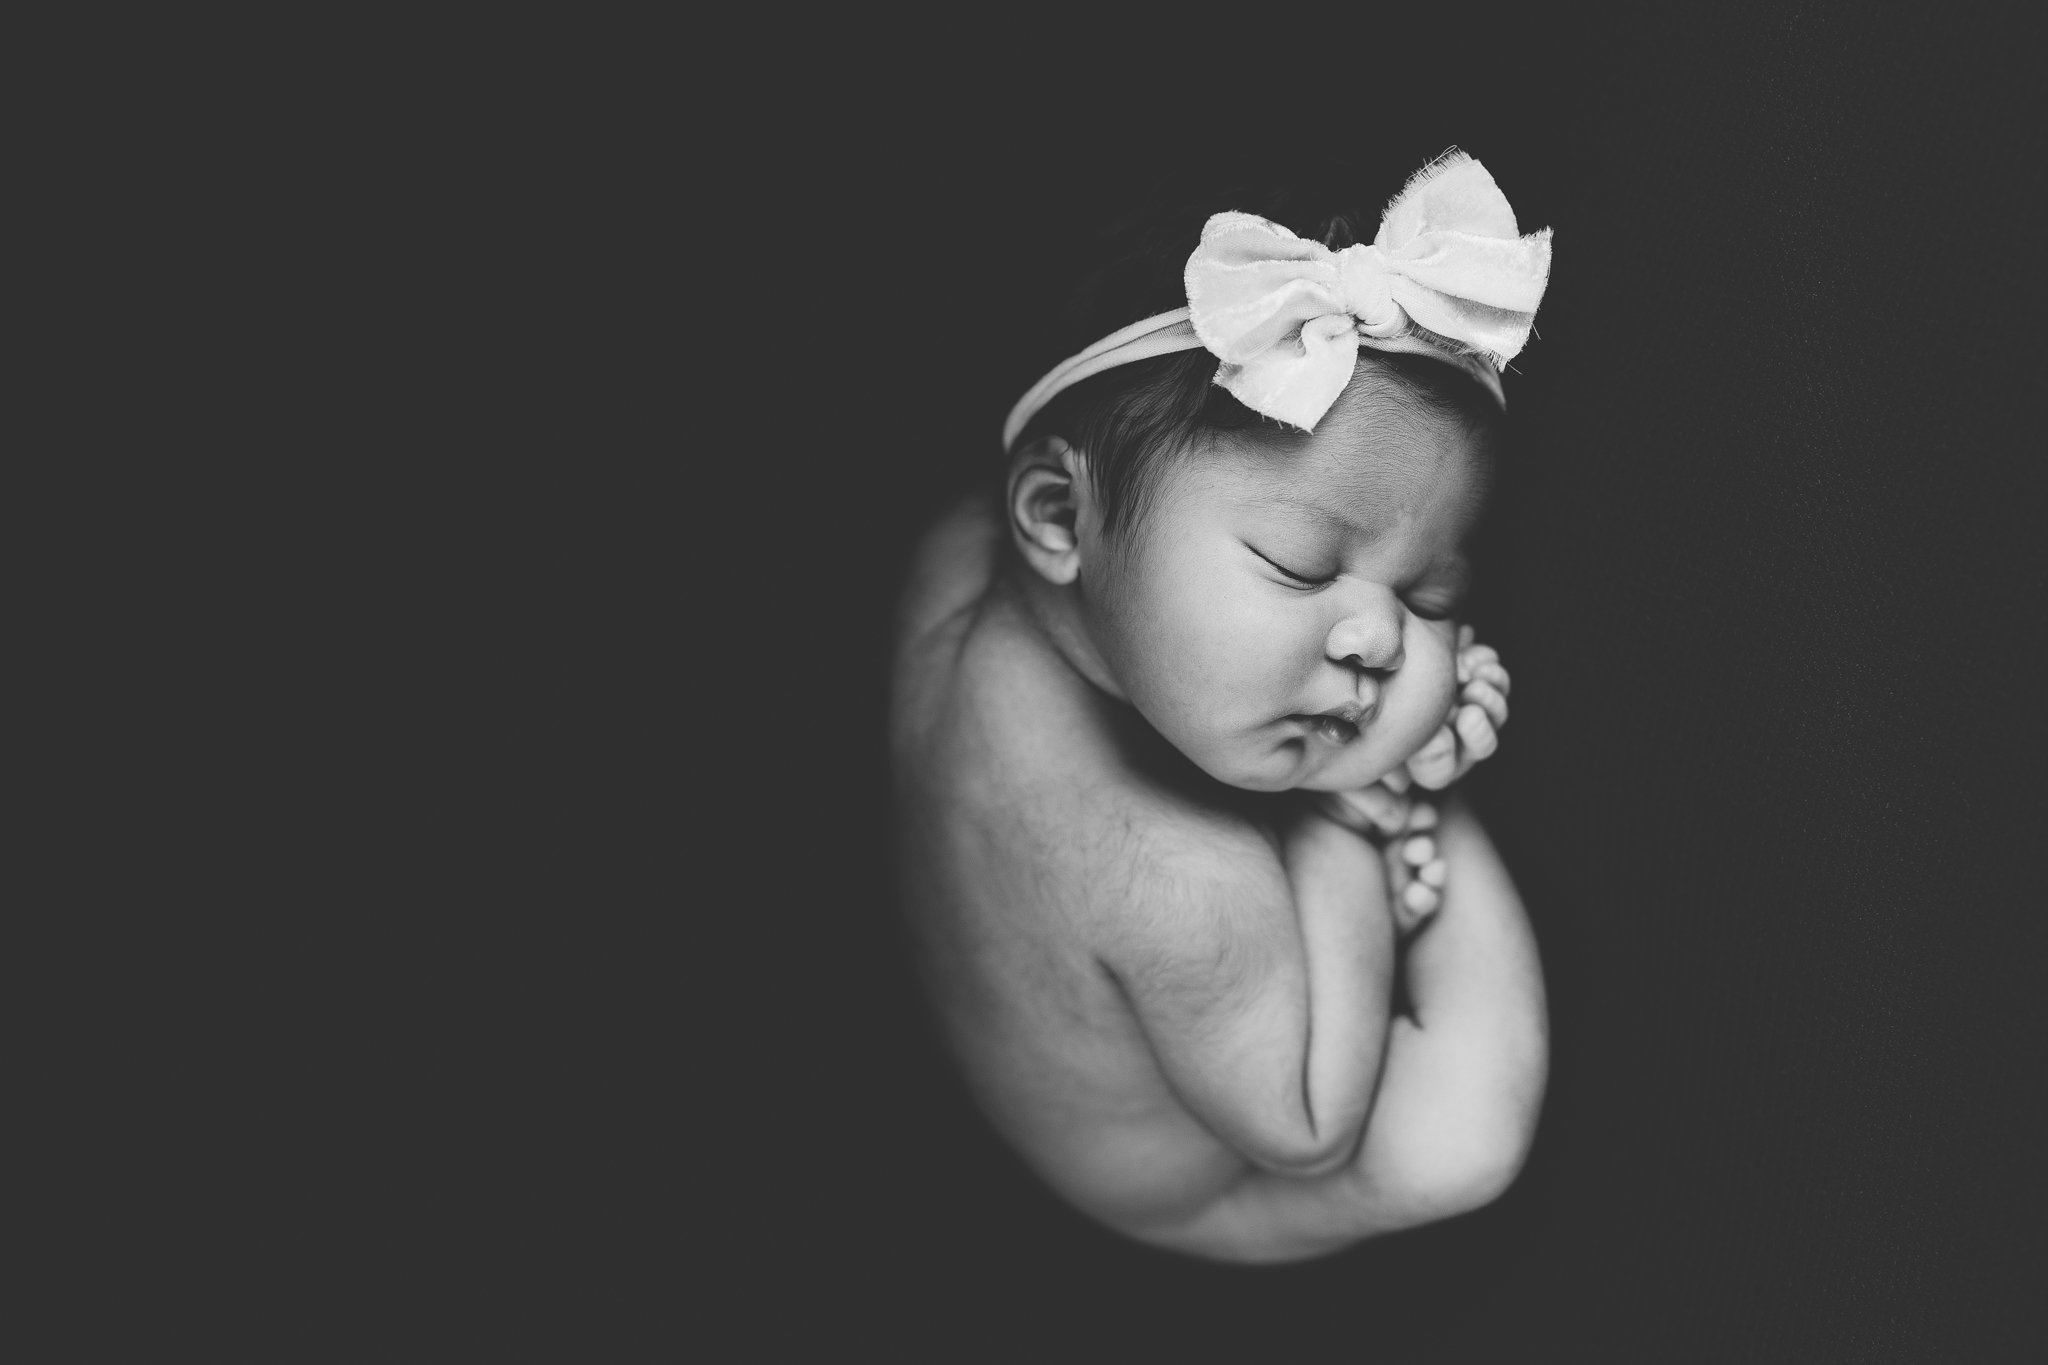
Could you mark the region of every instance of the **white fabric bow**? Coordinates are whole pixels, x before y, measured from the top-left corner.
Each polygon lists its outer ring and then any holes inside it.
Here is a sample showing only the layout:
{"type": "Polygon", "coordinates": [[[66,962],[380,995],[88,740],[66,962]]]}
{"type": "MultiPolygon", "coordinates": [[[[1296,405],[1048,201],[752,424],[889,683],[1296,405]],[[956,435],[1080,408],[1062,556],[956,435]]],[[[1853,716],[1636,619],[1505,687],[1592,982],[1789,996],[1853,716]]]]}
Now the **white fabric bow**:
{"type": "Polygon", "coordinates": [[[1254,411],[1311,430],[1350,381],[1360,343],[1379,350],[1431,353],[1463,363],[1498,392],[1497,371],[1525,347],[1547,280],[1551,257],[1550,229],[1521,237],[1511,206],[1481,163],[1455,151],[1417,172],[1387,207],[1374,242],[1334,251],[1255,215],[1229,211],[1210,218],[1185,270],[1191,324],[1201,343],[1222,361],[1214,381],[1254,411]]]}

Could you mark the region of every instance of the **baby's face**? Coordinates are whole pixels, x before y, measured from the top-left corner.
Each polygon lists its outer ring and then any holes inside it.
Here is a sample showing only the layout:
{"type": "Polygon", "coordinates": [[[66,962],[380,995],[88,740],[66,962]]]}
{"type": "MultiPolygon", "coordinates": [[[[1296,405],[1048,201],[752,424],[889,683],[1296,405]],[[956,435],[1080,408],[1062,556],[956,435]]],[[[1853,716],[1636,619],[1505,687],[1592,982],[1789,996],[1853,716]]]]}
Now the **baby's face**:
{"type": "Polygon", "coordinates": [[[1212,448],[1190,453],[1168,475],[1148,516],[1122,539],[1085,556],[1090,634],[1125,695],[1164,736],[1212,777],[1245,789],[1345,790],[1365,786],[1406,760],[1436,732],[1455,702],[1456,619],[1470,571],[1463,544],[1480,510],[1486,479],[1485,454],[1455,422],[1423,413],[1396,397],[1390,381],[1364,365],[1313,435],[1220,434],[1212,448]]]}

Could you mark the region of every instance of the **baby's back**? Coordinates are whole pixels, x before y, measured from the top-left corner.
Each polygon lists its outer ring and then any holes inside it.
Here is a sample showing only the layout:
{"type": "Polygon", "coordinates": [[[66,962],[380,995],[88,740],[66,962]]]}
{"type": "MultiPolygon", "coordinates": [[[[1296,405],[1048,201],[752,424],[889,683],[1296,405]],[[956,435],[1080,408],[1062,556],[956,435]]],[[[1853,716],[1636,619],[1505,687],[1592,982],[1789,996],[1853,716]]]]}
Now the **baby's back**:
{"type": "Polygon", "coordinates": [[[1118,1208],[1136,1217],[1201,1201],[1237,1177],[1245,1165],[1184,1110],[1164,1080],[1115,974],[1104,962],[1115,946],[1179,931],[1173,888],[1216,868],[1283,878],[1272,838],[1245,816],[1206,804],[1132,764],[1135,717],[1079,680],[999,581],[1000,528],[994,509],[974,504],[945,517],[920,547],[900,617],[892,723],[901,876],[906,908],[938,1016],[986,1113],[1051,1184],[1090,1209],[1118,1208]]]}

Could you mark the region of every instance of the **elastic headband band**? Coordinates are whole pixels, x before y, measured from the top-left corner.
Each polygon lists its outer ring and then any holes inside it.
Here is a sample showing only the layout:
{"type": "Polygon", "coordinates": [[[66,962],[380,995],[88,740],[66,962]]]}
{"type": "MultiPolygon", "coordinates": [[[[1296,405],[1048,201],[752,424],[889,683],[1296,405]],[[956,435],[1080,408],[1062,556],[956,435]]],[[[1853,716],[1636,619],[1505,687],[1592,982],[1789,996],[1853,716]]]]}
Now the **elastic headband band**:
{"type": "Polygon", "coordinates": [[[1003,448],[1007,453],[1025,426],[1055,395],[1076,383],[1114,367],[1157,356],[1202,348],[1203,344],[1190,323],[1188,308],[1180,308],[1135,323],[1107,336],[1059,364],[1028,391],[1012,409],[1003,429],[1003,448]]]}
{"type": "Polygon", "coordinates": [[[1053,396],[1086,378],[1138,360],[1205,347],[1219,359],[1213,382],[1262,415],[1311,431],[1352,378],[1358,347],[1431,357],[1469,372],[1505,407],[1499,370],[1527,344],[1551,264],[1550,230],[1520,236],[1511,207],[1482,165],[1454,149],[1418,172],[1389,204],[1374,242],[1334,251],[1255,215],[1227,211],[1210,217],[1183,276],[1190,305],[1128,325],[1067,359],[1038,381],[1012,409],[1002,431],[1005,452],[1053,396]]]}
{"type": "MultiPolygon", "coordinates": [[[[1156,356],[1203,348],[1190,320],[1190,310],[1181,308],[1137,322],[1104,338],[1062,362],[1035,384],[1011,410],[1003,429],[1003,450],[1008,453],[1027,424],[1059,393],[1081,381],[1115,367],[1156,356]]],[[[1424,355],[1453,365],[1476,378],[1505,410],[1506,401],[1499,375],[1477,357],[1453,353],[1416,337],[1374,338],[1360,335],[1357,343],[1383,352],[1424,355]]]]}

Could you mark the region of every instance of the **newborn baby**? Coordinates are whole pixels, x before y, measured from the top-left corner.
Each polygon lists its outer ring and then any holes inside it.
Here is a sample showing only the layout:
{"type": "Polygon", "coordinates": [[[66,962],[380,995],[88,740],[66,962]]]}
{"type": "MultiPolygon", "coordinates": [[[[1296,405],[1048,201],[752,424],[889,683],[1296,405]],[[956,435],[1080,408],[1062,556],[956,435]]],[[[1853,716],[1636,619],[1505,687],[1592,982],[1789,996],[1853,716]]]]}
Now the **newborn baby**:
{"type": "Polygon", "coordinates": [[[1249,1262],[1295,1259],[1478,1207],[1508,1187],[1528,1152],[1548,1060],[1541,974],[1523,907],[1486,834],[1465,804],[1411,801],[1490,752],[1506,714],[1507,674],[1458,621],[1502,416],[1495,365],[1444,339],[1445,306],[1419,297],[1445,209],[1403,238],[1398,199],[1374,245],[1343,248],[1343,223],[1315,243],[1243,214],[1217,215],[1185,270],[1188,305],[1116,332],[1051,375],[1013,415],[1002,495],[960,505],[924,539],[903,601],[892,730],[904,897],[939,1020],[986,1115],[1049,1185],[1084,1212],[1142,1241],[1204,1256],[1249,1262]],[[1294,316],[1237,310],[1282,340],[1254,354],[1197,268],[1278,250],[1294,316]]]}

